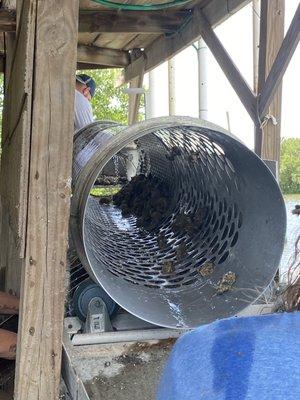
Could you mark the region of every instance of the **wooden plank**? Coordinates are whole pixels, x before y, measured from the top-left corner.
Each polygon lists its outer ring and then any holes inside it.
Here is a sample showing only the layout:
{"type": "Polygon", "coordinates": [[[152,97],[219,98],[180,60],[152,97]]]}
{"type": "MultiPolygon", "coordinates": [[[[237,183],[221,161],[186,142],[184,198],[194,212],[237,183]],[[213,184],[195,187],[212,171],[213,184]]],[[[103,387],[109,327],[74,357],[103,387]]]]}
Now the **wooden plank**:
{"type": "MultiPolygon", "coordinates": [[[[272,1],[268,0],[261,3],[260,38],[259,61],[258,96],[259,100],[264,87],[266,79],[271,69],[283,39],[284,33],[284,0],[280,0],[272,1]]],[[[258,120],[255,129],[255,153],[265,159],[274,160],[279,162],[280,157],[281,115],[281,103],[282,89],[280,84],[269,108],[269,114],[275,117],[278,125],[274,125],[272,119],[268,119],[264,121],[264,115],[261,115],[258,109],[258,120]]]]}
{"type": "Polygon", "coordinates": [[[6,55],[5,88],[2,134],[2,152],[0,177],[0,187],[3,218],[1,222],[2,226],[1,247],[1,267],[6,269],[6,289],[19,293],[20,289],[21,273],[25,251],[25,241],[27,210],[28,180],[28,168],[30,133],[31,115],[32,79],[32,70],[34,50],[34,39],[35,29],[33,25],[29,24],[30,14],[35,15],[33,5],[24,1],[23,6],[23,16],[15,42],[13,33],[6,33],[6,55]]]}
{"type": "Polygon", "coordinates": [[[254,150],[257,155],[261,157],[262,151],[262,146],[263,134],[258,108],[258,95],[265,82],[266,74],[266,65],[267,43],[267,23],[264,21],[267,21],[268,9],[269,0],[265,1],[260,1],[260,16],[259,39],[259,44],[258,67],[258,73],[257,86],[255,90],[257,98],[257,119],[254,125],[254,150]]]}
{"type": "Polygon", "coordinates": [[[16,15],[14,11],[8,10],[9,9],[0,8],[0,32],[16,31],[16,15]]]}
{"type": "Polygon", "coordinates": [[[175,55],[194,42],[201,36],[201,25],[200,20],[203,14],[213,28],[230,16],[244,5],[248,4],[250,0],[231,0],[230,2],[226,0],[213,0],[202,8],[201,3],[195,7],[189,21],[184,24],[178,32],[177,34],[166,36],[161,36],[145,49],[145,58],[139,57],[141,58],[129,64],[125,69],[123,74],[122,83],[128,82],[140,74],[141,68],[145,68],[145,72],[149,71],[175,55]],[[144,59],[146,60],[145,65],[144,64],[144,59]]]}
{"type": "Polygon", "coordinates": [[[141,34],[137,35],[136,35],[132,38],[123,46],[123,50],[130,50],[138,48],[143,48],[149,46],[153,41],[157,39],[157,35],[151,34],[147,34],[139,35],[141,34]]]}
{"type": "Polygon", "coordinates": [[[57,0],[53,1],[33,0],[26,0],[26,4],[31,4],[33,12],[28,17],[28,26],[36,26],[34,49],[33,83],[32,114],[30,133],[30,157],[28,203],[28,214],[26,230],[26,247],[24,265],[22,272],[22,285],[15,388],[15,400],[26,400],[57,399],[60,379],[61,345],[64,305],[64,288],[71,180],[72,147],[74,123],[74,94],[76,59],[78,8],[78,2],[73,0],[57,0]]]}
{"type": "Polygon", "coordinates": [[[4,33],[2,32],[0,32],[0,53],[3,54],[4,54],[5,51],[4,46],[4,33]]]}
{"type": "Polygon", "coordinates": [[[265,82],[266,76],[266,65],[267,43],[267,22],[266,24],[268,14],[269,0],[260,2],[260,17],[259,40],[259,46],[258,69],[258,75],[257,90],[257,94],[260,92],[265,82]]]}
{"type": "MultiPolygon", "coordinates": [[[[4,33],[3,34],[3,47],[4,45],[4,39],[5,41],[5,69],[4,90],[6,91],[9,83],[14,61],[15,54],[16,38],[16,33],[14,32],[6,32],[4,33]]],[[[2,142],[4,141],[3,137],[5,137],[5,131],[3,136],[2,137],[2,142]]]]}
{"type": "MultiPolygon", "coordinates": [[[[129,94],[129,105],[128,120],[128,124],[131,125],[137,122],[138,120],[139,108],[140,106],[141,94],[129,94]]],[[[144,75],[143,71],[139,76],[133,79],[130,83],[130,88],[142,88],[143,84],[144,75]]]]}
{"type": "Polygon", "coordinates": [[[94,70],[100,69],[115,68],[117,67],[110,67],[97,64],[82,63],[78,62],[77,63],[77,70],[85,70],[96,69],[94,70]]]}
{"type": "MultiPolygon", "coordinates": [[[[95,33],[91,34],[87,33],[80,33],[79,31],[78,36],[78,45],[90,45],[94,44],[94,41],[98,38],[99,34],[95,33]]],[[[99,47],[101,47],[100,45],[99,47]]]]}
{"type": "Polygon", "coordinates": [[[98,10],[99,10],[106,8],[102,5],[93,1],[89,0],[79,0],[80,9],[98,10]]]}
{"type": "MultiPolygon", "coordinates": [[[[16,214],[16,210],[10,208],[10,203],[8,195],[13,193],[6,186],[6,182],[15,182],[16,174],[11,174],[12,170],[17,174],[16,170],[8,168],[2,164],[0,173],[1,181],[0,188],[2,200],[0,205],[1,209],[1,218],[0,222],[1,228],[0,253],[0,268],[3,281],[3,290],[12,290],[19,295],[20,283],[20,272],[22,263],[16,248],[15,240],[22,232],[21,228],[22,216],[16,214]],[[8,190],[3,192],[5,186],[8,190]]],[[[2,123],[2,142],[8,133],[8,123],[13,116],[7,112],[7,95],[9,81],[12,68],[12,62],[14,58],[15,42],[15,32],[2,33],[3,39],[3,50],[4,48],[4,34],[5,36],[5,41],[6,55],[2,57],[4,77],[4,109],[2,123]]],[[[2,148],[2,159],[8,161],[8,155],[6,150],[2,148]]],[[[12,152],[9,153],[9,163],[13,163],[14,161],[12,152]]],[[[21,149],[19,148],[15,150],[17,157],[21,149]]],[[[13,195],[18,195],[21,193],[16,190],[13,195]]],[[[26,213],[23,217],[26,218],[26,213]]]]}
{"type": "Polygon", "coordinates": [[[16,6],[17,0],[2,0],[2,7],[10,10],[16,10],[16,6]]]}
{"type": "Polygon", "coordinates": [[[5,59],[4,55],[0,55],[0,73],[4,73],[5,67],[4,69],[5,65],[5,59]]]}
{"type": "MultiPolygon", "coordinates": [[[[101,11],[85,10],[81,10],[79,16],[79,32],[84,33],[99,33],[103,32],[118,33],[141,33],[145,34],[154,33],[159,34],[175,32],[179,27],[190,14],[189,10],[163,11],[154,11],[150,12],[136,11],[111,11],[105,10],[101,11]]],[[[16,30],[16,16],[14,11],[2,8],[0,8],[0,31],[6,32],[16,30]]]]}
{"type": "Polygon", "coordinates": [[[88,32],[92,33],[97,32],[103,32],[124,33],[128,32],[133,33],[158,33],[156,34],[168,33],[176,31],[190,13],[189,11],[171,11],[173,10],[163,11],[111,11],[106,10],[101,11],[81,10],[79,16],[79,32],[88,32]]]}
{"type": "Polygon", "coordinates": [[[108,33],[99,33],[97,37],[92,44],[95,46],[102,48],[106,48],[115,49],[119,50],[124,48],[125,45],[130,41],[136,37],[135,33],[118,34],[108,33]]]}
{"type": "Polygon", "coordinates": [[[77,58],[78,62],[83,63],[97,64],[110,67],[123,67],[129,65],[129,56],[128,52],[113,49],[101,48],[94,46],[89,46],[79,45],[78,48],[77,58]]]}
{"type": "Polygon", "coordinates": [[[266,45],[266,52],[264,56],[262,75],[259,81],[259,92],[258,103],[260,120],[264,126],[260,126],[261,132],[261,153],[258,154],[264,159],[273,160],[277,161],[279,166],[280,157],[281,135],[281,112],[282,90],[282,85],[276,84],[275,80],[269,83],[275,88],[269,99],[268,107],[266,107],[263,115],[260,109],[261,105],[261,101],[263,101],[264,91],[266,87],[266,79],[272,70],[276,62],[276,58],[284,37],[284,22],[285,0],[274,0],[272,1],[267,1],[267,8],[264,12],[263,18],[266,29],[265,37],[266,45]],[[267,110],[269,115],[276,117],[277,125],[274,124],[272,118],[264,121],[264,117],[267,110]],[[277,89],[276,92],[275,85],[277,89]]]}
{"type": "Polygon", "coordinates": [[[292,57],[299,43],[300,37],[300,3],[298,6],[296,12],[284,39],[283,38],[284,8],[284,0],[274,0],[269,3],[269,8],[270,18],[272,18],[272,24],[270,23],[270,32],[268,37],[272,38],[269,41],[270,46],[269,58],[270,56],[269,65],[273,67],[269,68],[269,69],[266,81],[261,90],[259,105],[259,110],[260,116],[263,116],[266,112],[287,68],[292,57]]]}

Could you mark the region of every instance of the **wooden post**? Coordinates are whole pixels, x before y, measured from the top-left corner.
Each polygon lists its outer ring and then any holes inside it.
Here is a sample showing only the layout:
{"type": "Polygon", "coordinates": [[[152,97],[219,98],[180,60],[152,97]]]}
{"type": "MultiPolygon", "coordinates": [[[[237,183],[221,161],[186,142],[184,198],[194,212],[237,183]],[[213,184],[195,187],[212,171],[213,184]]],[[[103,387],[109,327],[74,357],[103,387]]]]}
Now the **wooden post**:
{"type": "Polygon", "coordinates": [[[32,72],[34,53],[34,45],[35,25],[30,23],[27,16],[31,13],[34,20],[35,8],[30,2],[18,3],[22,11],[22,20],[19,26],[16,41],[13,33],[6,34],[6,42],[5,89],[2,134],[2,149],[0,183],[2,216],[1,223],[1,239],[0,244],[1,268],[6,269],[6,289],[11,290],[19,294],[20,290],[21,272],[23,266],[22,261],[24,259],[27,210],[28,170],[28,160],[30,137],[32,88],[32,72]]]}
{"type": "MultiPolygon", "coordinates": [[[[141,94],[139,93],[130,93],[129,96],[129,101],[128,120],[128,124],[131,125],[137,122],[138,120],[139,107],[140,107],[141,94]]],[[[143,85],[144,73],[143,71],[139,76],[135,78],[130,81],[130,89],[141,88],[142,88],[143,85]]]]}
{"type": "MultiPolygon", "coordinates": [[[[284,20],[285,0],[263,0],[261,4],[260,45],[259,54],[259,68],[258,93],[261,94],[266,79],[270,71],[282,43],[284,36],[284,20]]],[[[271,118],[267,120],[263,128],[257,125],[256,130],[255,151],[264,159],[274,160],[279,162],[280,156],[281,119],[281,107],[282,87],[281,83],[275,94],[272,102],[267,113],[269,115],[275,117],[275,120],[271,118]],[[277,124],[274,123],[276,119],[277,124]]]]}
{"type": "MultiPolygon", "coordinates": [[[[16,276],[14,273],[16,269],[20,270],[20,261],[17,257],[14,264],[18,267],[7,269],[8,259],[8,251],[9,245],[12,238],[11,236],[7,209],[4,208],[5,201],[5,197],[0,192],[0,266],[0,290],[5,290],[8,283],[8,290],[17,289],[15,288],[20,287],[20,273],[16,276]],[[14,285],[10,283],[14,281],[14,285]]],[[[8,86],[14,53],[15,45],[15,32],[4,33],[4,37],[6,53],[3,59],[4,85],[4,92],[7,93],[8,86]]],[[[4,141],[8,131],[4,128],[7,124],[9,116],[4,111],[2,121],[2,144],[4,141]]],[[[2,169],[0,172],[0,186],[2,186],[3,179],[2,169]]],[[[2,151],[2,159],[6,157],[7,153],[2,151]]],[[[7,102],[7,96],[4,96],[4,102],[7,102]]]]}
{"type": "MultiPolygon", "coordinates": [[[[10,117],[7,123],[3,149],[4,153],[1,170],[2,180],[1,194],[3,194],[8,213],[8,224],[11,228],[11,254],[8,250],[8,257],[21,258],[21,292],[15,387],[15,399],[22,400],[57,399],[60,381],[61,345],[63,321],[65,272],[69,213],[73,132],[74,128],[74,96],[77,40],[78,8],[78,0],[26,0],[17,3],[21,8],[14,65],[6,99],[6,115],[10,117]],[[4,191],[9,185],[13,185],[10,198],[4,191]],[[5,183],[2,181],[10,176],[15,177],[14,181],[5,183]],[[20,143],[20,149],[13,154],[17,147],[20,143]],[[9,206],[9,198],[13,204],[9,206]]],[[[11,267],[10,259],[7,266],[11,267]]]]}

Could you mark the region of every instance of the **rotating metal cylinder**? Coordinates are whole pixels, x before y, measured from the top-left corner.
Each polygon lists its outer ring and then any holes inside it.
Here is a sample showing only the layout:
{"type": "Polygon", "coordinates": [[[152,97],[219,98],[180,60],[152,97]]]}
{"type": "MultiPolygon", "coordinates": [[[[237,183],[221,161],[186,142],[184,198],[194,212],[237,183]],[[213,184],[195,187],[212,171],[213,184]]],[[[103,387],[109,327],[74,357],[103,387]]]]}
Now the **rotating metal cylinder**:
{"type": "Polygon", "coordinates": [[[129,127],[107,121],[93,123],[76,134],[74,144],[73,179],[73,194],[71,208],[71,232],[79,257],[91,277],[98,282],[116,302],[131,313],[158,326],[182,328],[193,327],[221,318],[234,315],[243,310],[261,295],[276,273],[283,249],[286,225],[285,207],[279,187],[271,172],[255,154],[225,130],[208,122],[185,117],[167,117],[145,121],[129,127]],[[171,193],[168,210],[152,230],[146,230],[137,225],[135,215],[123,216],[117,205],[100,203],[98,198],[90,194],[96,179],[101,175],[126,174],[126,147],[135,142],[139,155],[138,173],[154,177],[167,185],[171,193]],[[179,215],[193,216],[200,210],[206,211],[198,227],[189,234],[174,230],[174,222],[179,215]],[[161,249],[157,239],[160,234],[166,238],[165,249],[161,249]],[[178,249],[183,242],[186,250],[184,256],[178,259],[178,249]],[[162,267],[166,261],[172,262],[173,268],[169,271],[162,267]],[[231,282],[225,281],[228,276],[235,277],[231,282]]]}

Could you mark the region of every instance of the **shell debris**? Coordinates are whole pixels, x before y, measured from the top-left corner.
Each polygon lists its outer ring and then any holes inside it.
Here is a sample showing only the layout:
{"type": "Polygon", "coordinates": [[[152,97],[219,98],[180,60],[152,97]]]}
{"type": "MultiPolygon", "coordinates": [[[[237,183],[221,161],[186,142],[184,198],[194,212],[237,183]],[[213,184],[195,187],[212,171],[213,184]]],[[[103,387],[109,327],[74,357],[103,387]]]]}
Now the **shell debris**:
{"type": "Polygon", "coordinates": [[[226,272],[221,279],[217,284],[217,294],[222,294],[229,291],[232,287],[236,281],[237,278],[235,273],[231,271],[226,272]]]}

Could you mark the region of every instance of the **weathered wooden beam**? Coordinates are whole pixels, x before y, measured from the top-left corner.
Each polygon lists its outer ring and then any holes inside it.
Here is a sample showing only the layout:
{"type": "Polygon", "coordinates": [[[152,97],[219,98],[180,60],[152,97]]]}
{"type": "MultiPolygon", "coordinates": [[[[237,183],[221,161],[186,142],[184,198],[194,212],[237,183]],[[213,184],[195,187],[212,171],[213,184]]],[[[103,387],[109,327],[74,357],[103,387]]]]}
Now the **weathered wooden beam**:
{"type": "Polygon", "coordinates": [[[0,73],[4,73],[5,67],[4,69],[5,65],[5,59],[4,55],[0,55],[0,73]]]}
{"type": "Polygon", "coordinates": [[[130,63],[127,68],[125,68],[123,75],[119,83],[123,83],[128,82],[140,74],[142,67],[147,72],[172,57],[197,40],[201,35],[201,26],[200,19],[203,14],[213,28],[215,27],[242,7],[250,2],[250,0],[213,0],[203,7],[202,4],[196,5],[190,18],[179,30],[176,34],[164,36],[160,37],[145,49],[144,56],[130,63]]]}
{"type": "Polygon", "coordinates": [[[91,46],[79,45],[77,53],[77,61],[80,63],[96,64],[109,67],[123,67],[129,65],[129,56],[128,52],[120,50],[111,49],[105,48],[100,48],[95,46],[91,46]]]}
{"type": "MultiPolygon", "coordinates": [[[[141,94],[129,94],[129,98],[128,117],[128,124],[131,125],[137,122],[138,120],[139,108],[140,106],[141,94]]],[[[142,71],[141,75],[133,79],[130,83],[130,87],[131,89],[138,88],[142,88],[143,84],[144,74],[142,71]]]]}
{"type": "Polygon", "coordinates": [[[207,45],[210,49],[216,60],[237,94],[253,121],[257,120],[256,109],[256,99],[254,94],[249,86],[242,76],[240,72],[234,63],[204,16],[205,15],[199,15],[199,23],[201,27],[201,35],[207,45]]]}
{"type": "Polygon", "coordinates": [[[16,15],[14,11],[2,8],[0,8],[0,32],[4,32],[15,31],[16,29],[16,15]]]}
{"type": "MultiPolygon", "coordinates": [[[[299,4],[295,13],[294,17],[284,38],[274,62],[265,83],[262,88],[260,96],[259,105],[259,113],[262,118],[267,110],[277,89],[281,82],[283,76],[295,51],[299,43],[300,37],[300,4],[299,4]]],[[[273,6],[276,0],[273,0],[273,6]]],[[[271,23],[275,25],[274,21],[271,23]]]]}
{"type": "MultiPolygon", "coordinates": [[[[190,10],[176,11],[168,10],[168,12],[158,11],[149,12],[135,11],[113,11],[103,10],[99,11],[89,10],[81,10],[79,16],[79,32],[96,33],[94,32],[104,33],[120,33],[155,34],[171,33],[177,30],[191,14],[190,10]]],[[[0,32],[15,31],[16,27],[16,14],[14,10],[10,10],[6,8],[0,8],[0,32]]]]}
{"type": "MultiPolygon", "coordinates": [[[[267,24],[265,21],[267,20],[268,6],[269,1],[262,1],[258,0],[260,4],[259,19],[260,17],[259,36],[259,41],[257,73],[258,73],[257,81],[257,85],[255,88],[255,93],[257,97],[261,89],[265,82],[266,74],[266,65],[267,43],[267,24]]],[[[262,149],[262,135],[263,135],[259,113],[258,108],[258,99],[257,101],[257,119],[254,125],[254,150],[257,155],[261,157],[262,149]]],[[[253,72],[255,73],[255,69],[253,72]]]]}
{"type": "MultiPolygon", "coordinates": [[[[81,10],[79,16],[79,32],[83,32],[92,33],[97,32],[126,33],[142,33],[146,34],[155,33],[159,34],[175,32],[191,13],[189,10],[183,11],[175,11],[169,10],[168,12],[156,11],[151,12],[135,11],[107,11],[81,10]]],[[[16,31],[16,15],[14,11],[4,8],[0,8],[0,32],[16,31]]]]}
{"type": "Polygon", "coordinates": [[[104,65],[94,64],[87,63],[77,62],[77,70],[85,70],[96,69],[94,70],[100,69],[115,68],[117,67],[109,67],[104,65]]]}
{"type": "MultiPolygon", "coordinates": [[[[65,272],[71,186],[72,148],[74,129],[74,101],[78,14],[78,0],[57,0],[53,1],[33,0],[24,0],[20,26],[34,30],[33,42],[34,61],[25,73],[32,79],[32,85],[25,100],[25,104],[31,104],[29,132],[30,136],[28,152],[29,169],[28,174],[28,185],[25,259],[22,268],[22,287],[21,291],[15,386],[15,400],[58,399],[59,393],[64,301],[65,272]],[[28,6],[30,12],[24,14],[28,6]]],[[[19,133],[21,138],[28,133],[22,129],[19,133]]],[[[29,66],[26,54],[22,64],[29,66]]]]}
{"type": "Polygon", "coordinates": [[[190,15],[190,11],[176,11],[168,10],[168,12],[158,11],[149,12],[137,11],[109,11],[105,10],[101,11],[85,10],[81,10],[79,16],[79,32],[87,32],[92,33],[97,32],[126,33],[142,33],[146,34],[155,33],[159,34],[164,33],[169,33],[177,30],[178,28],[185,20],[190,15]]]}
{"type": "Polygon", "coordinates": [[[1,267],[6,268],[6,289],[20,293],[21,272],[23,267],[23,260],[25,256],[25,241],[27,214],[28,177],[28,156],[30,136],[32,82],[33,77],[32,72],[34,53],[34,43],[35,25],[29,22],[35,18],[35,6],[30,2],[24,2],[24,10],[18,34],[18,41],[13,40],[16,35],[12,32],[6,33],[5,44],[6,50],[4,83],[5,82],[4,104],[2,124],[2,148],[0,177],[1,205],[2,209],[1,234],[0,247],[1,267]]]}
{"type": "Polygon", "coordinates": [[[28,116],[29,108],[24,109],[22,113],[20,111],[25,88],[29,83],[31,78],[27,77],[23,80],[25,71],[24,65],[17,67],[17,63],[23,62],[22,56],[25,56],[22,52],[28,51],[29,37],[22,31],[23,34],[17,43],[19,50],[18,56],[15,52],[16,44],[16,36],[15,32],[9,32],[3,33],[3,41],[5,36],[5,57],[3,54],[4,82],[4,106],[2,122],[2,151],[0,176],[2,205],[1,234],[0,247],[1,267],[5,272],[5,288],[7,291],[11,290],[19,295],[20,291],[21,279],[22,258],[24,258],[26,217],[27,169],[28,166],[24,144],[28,136],[21,138],[20,131],[28,122],[28,116]],[[12,81],[9,80],[12,75],[12,81]]]}
{"type": "MultiPolygon", "coordinates": [[[[285,0],[266,0],[261,2],[260,17],[259,61],[258,72],[258,78],[257,97],[258,95],[257,107],[259,107],[260,96],[262,92],[267,77],[271,69],[283,40],[284,34],[284,12],[285,0]]],[[[280,155],[281,117],[281,106],[282,88],[280,84],[269,106],[268,113],[276,118],[277,124],[273,124],[273,119],[264,120],[264,115],[260,115],[259,108],[257,112],[257,121],[255,125],[255,136],[254,145],[256,154],[264,159],[275,160],[279,162],[280,155]]]]}
{"type": "Polygon", "coordinates": [[[16,6],[17,0],[2,0],[2,7],[5,8],[9,10],[16,10],[16,6]]]}

